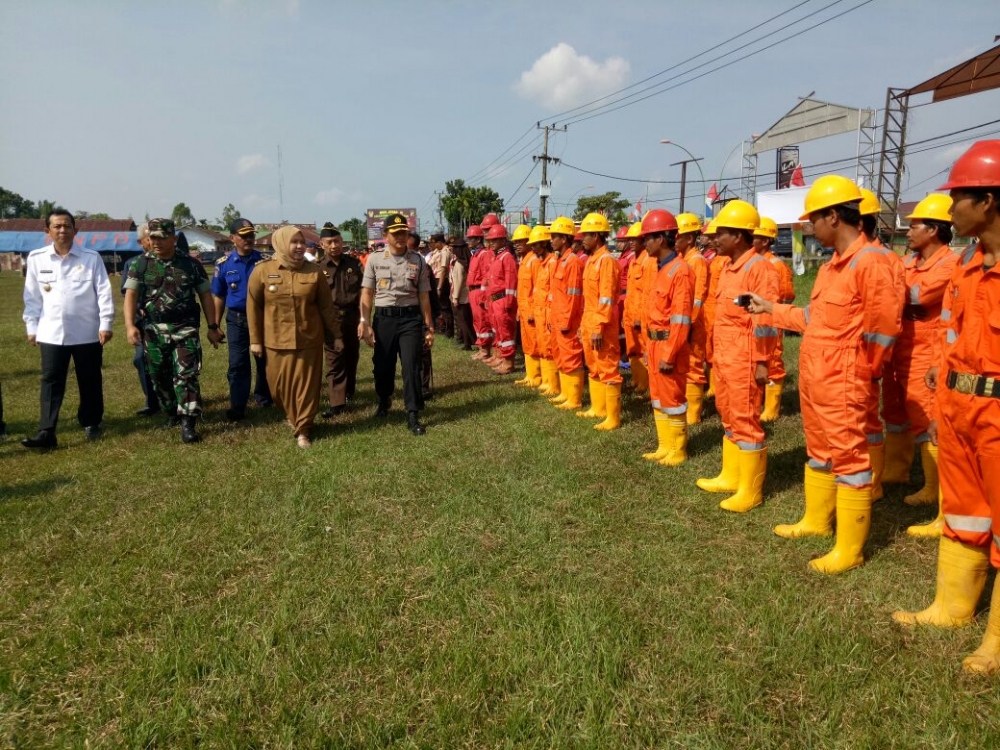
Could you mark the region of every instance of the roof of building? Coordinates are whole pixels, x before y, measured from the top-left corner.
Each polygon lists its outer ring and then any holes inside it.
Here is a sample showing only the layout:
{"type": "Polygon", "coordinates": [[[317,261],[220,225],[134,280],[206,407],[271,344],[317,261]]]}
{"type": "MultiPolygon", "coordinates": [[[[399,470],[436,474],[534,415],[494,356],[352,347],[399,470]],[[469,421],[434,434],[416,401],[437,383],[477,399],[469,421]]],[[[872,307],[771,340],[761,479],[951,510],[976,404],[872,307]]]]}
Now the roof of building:
{"type": "MultiPolygon", "coordinates": [[[[77,219],[76,224],[77,231],[90,232],[128,232],[136,230],[136,225],[133,219],[119,219],[103,220],[77,219]]],[[[0,223],[0,231],[35,232],[46,232],[46,224],[44,219],[2,219],[0,223]]]]}

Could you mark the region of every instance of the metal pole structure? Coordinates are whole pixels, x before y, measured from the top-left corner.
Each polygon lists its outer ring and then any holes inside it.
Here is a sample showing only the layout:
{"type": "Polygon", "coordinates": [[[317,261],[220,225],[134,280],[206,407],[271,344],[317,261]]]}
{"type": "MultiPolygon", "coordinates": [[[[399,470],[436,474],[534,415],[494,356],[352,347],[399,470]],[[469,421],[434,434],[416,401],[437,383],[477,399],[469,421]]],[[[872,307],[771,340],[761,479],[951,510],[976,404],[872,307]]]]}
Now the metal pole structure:
{"type": "Polygon", "coordinates": [[[564,132],[568,129],[566,125],[561,128],[551,125],[541,126],[536,122],[536,128],[544,130],[544,141],[543,154],[532,156],[535,161],[542,161],[542,177],[539,190],[540,206],[539,217],[539,221],[542,225],[546,223],[546,205],[550,192],[550,187],[547,178],[547,166],[549,162],[559,163],[561,159],[548,156],[548,149],[549,135],[550,131],[560,131],[564,132]]]}
{"type": "Polygon", "coordinates": [[[667,139],[661,139],[661,144],[676,146],[686,153],[690,158],[684,162],[678,162],[670,165],[674,166],[678,164],[682,164],[681,212],[684,212],[684,201],[686,170],[686,162],[691,162],[696,164],[699,172],[702,189],[702,196],[703,200],[706,193],[705,181],[703,172],[700,166],[701,157],[696,157],[687,149],[674,141],[667,139]]]}

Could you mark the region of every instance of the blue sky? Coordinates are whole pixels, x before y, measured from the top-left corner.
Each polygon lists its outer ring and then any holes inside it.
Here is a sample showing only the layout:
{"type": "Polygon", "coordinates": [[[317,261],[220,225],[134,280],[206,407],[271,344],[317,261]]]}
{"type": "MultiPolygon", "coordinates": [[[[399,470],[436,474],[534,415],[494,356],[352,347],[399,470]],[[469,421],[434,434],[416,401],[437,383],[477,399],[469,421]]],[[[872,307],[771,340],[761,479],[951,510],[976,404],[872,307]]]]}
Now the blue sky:
{"type": "MultiPolygon", "coordinates": [[[[681,149],[659,144],[666,137],[700,157],[706,182],[738,183],[740,140],[767,128],[806,95],[854,107],[883,107],[887,86],[910,87],[989,47],[1000,30],[1000,4],[970,0],[876,0],[810,32],[810,26],[864,0],[830,0],[550,2],[355,2],[307,0],[175,0],[171,2],[0,0],[0,185],[31,199],[54,198],[72,210],[104,211],[116,216],[164,215],[183,200],[199,218],[215,218],[230,201],[253,221],[338,222],[379,206],[416,206],[425,230],[436,224],[434,191],[453,178],[494,186],[512,209],[537,206],[534,131],[487,171],[483,169],[537,121],[550,122],[558,112],[614,91],[708,50],[716,51],[674,71],[676,75],[815,10],[816,16],[768,39],[797,34],[786,43],[641,103],[575,125],[552,139],[550,153],[586,170],[641,180],[678,180],[681,149]],[[719,43],[802,2],[802,6],[759,31],[723,47],[719,43]],[[279,207],[277,145],[283,150],[284,214],[279,207]]],[[[1000,90],[912,110],[909,140],[921,140],[1000,118],[1000,90]]],[[[557,167],[549,173],[557,210],[578,195],[613,190],[676,210],[677,186],[615,181],[557,167]]],[[[917,199],[940,184],[938,177],[969,143],[958,143],[912,155],[904,181],[904,197],[917,199]]],[[[857,137],[844,135],[802,145],[803,166],[853,156],[857,137]]],[[[997,133],[1000,123],[937,143],[997,133]]],[[[695,168],[691,168],[688,201],[703,191],[695,168]]],[[[774,152],[761,156],[759,171],[774,170],[774,152]]]]}

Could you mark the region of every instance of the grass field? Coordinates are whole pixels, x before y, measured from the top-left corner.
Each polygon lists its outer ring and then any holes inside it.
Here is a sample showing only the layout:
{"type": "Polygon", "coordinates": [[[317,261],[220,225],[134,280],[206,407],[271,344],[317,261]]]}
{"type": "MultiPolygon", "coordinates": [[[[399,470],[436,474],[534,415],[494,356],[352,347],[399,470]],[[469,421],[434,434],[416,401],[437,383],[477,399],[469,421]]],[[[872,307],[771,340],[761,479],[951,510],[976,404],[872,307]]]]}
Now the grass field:
{"type": "Polygon", "coordinates": [[[120,319],[105,360],[106,437],[90,445],[75,426],[76,390],[71,378],[56,452],[32,455],[16,442],[37,427],[38,352],[24,343],[20,276],[0,275],[0,372],[11,439],[0,445],[0,747],[423,748],[1000,748],[1000,682],[966,677],[959,660],[978,645],[986,619],[958,632],[904,631],[890,621],[892,609],[925,607],[933,597],[937,543],[908,538],[904,527],[934,514],[902,505],[905,488],[893,487],[876,507],[865,567],[835,578],[810,574],[806,561],[827,551],[831,540],[781,541],[769,529],[800,517],[803,442],[794,386],[797,339],[787,340],[791,377],[782,417],[770,431],[765,505],[746,515],[726,514],[693,483],[718,471],[721,428],[715,415],[691,432],[691,462],[671,470],[640,459],[655,441],[648,405],[629,396],[622,430],[608,434],[473,364],[447,340],[439,340],[434,357],[438,397],[425,412],[428,436],[412,438],[399,411],[388,423],[376,423],[368,353],[363,352],[360,403],[342,421],[318,428],[313,450],[298,450],[279,414],[253,411],[247,424],[226,424],[225,350],[208,350],[202,380],[206,403],[202,444],[190,446],[132,414],[142,403],[120,319]]]}

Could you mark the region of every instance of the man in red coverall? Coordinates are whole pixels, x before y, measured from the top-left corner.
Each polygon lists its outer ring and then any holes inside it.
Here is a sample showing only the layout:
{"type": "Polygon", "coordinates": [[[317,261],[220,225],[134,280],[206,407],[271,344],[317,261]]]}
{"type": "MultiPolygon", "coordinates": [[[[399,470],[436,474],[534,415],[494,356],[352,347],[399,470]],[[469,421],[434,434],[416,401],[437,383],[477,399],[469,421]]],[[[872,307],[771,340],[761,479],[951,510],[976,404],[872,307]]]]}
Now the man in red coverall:
{"type": "Polygon", "coordinates": [[[467,231],[466,238],[472,255],[468,269],[467,284],[469,291],[469,302],[473,319],[473,326],[476,336],[477,351],[473,354],[473,359],[484,360],[490,357],[494,335],[488,318],[487,311],[483,304],[484,286],[492,257],[492,252],[482,246],[484,234],[479,225],[471,225],[467,231]]]}
{"type": "Polygon", "coordinates": [[[499,376],[513,372],[513,362],[515,354],[515,331],[517,308],[517,280],[518,270],[517,263],[509,247],[506,228],[501,224],[496,224],[487,232],[487,242],[491,247],[493,254],[486,281],[486,295],[483,301],[487,304],[495,335],[494,346],[494,358],[486,361],[499,376]]]}

